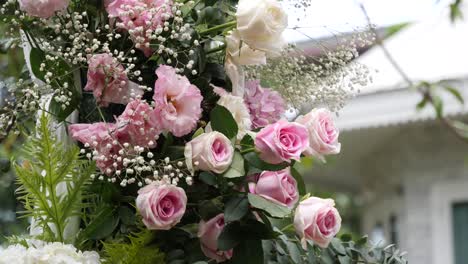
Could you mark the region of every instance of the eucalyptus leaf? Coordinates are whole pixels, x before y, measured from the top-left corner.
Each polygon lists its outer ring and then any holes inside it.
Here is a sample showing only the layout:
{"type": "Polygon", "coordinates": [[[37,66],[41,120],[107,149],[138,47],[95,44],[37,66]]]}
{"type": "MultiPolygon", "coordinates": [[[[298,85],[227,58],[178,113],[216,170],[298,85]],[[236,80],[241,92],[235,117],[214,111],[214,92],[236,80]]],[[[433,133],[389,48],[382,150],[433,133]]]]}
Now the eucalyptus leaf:
{"type": "Polygon", "coordinates": [[[261,170],[262,171],[266,171],[264,170],[271,171],[278,171],[286,168],[291,165],[287,163],[275,164],[270,164],[264,161],[259,157],[257,153],[253,152],[248,152],[250,153],[244,154],[244,156],[245,160],[252,166],[261,170]]]}
{"type": "Polygon", "coordinates": [[[226,222],[230,222],[239,220],[244,216],[245,216],[249,209],[249,202],[246,196],[237,196],[232,198],[227,202],[225,206],[225,210],[224,214],[226,222]]]}
{"type": "Polygon", "coordinates": [[[223,177],[228,178],[235,178],[245,176],[244,161],[243,157],[240,153],[236,151],[234,154],[232,163],[229,169],[223,175],[223,177]]]}

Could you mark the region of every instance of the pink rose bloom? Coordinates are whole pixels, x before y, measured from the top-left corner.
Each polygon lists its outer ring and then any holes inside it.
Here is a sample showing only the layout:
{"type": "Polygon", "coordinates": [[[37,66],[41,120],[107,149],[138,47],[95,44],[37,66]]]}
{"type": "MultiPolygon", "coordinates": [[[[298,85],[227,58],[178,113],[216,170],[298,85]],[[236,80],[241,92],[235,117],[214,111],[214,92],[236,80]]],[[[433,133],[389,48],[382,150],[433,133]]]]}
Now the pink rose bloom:
{"type": "Polygon", "coordinates": [[[226,171],[232,163],[234,153],[234,149],[230,140],[224,135],[218,132],[208,132],[210,133],[205,133],[195,138],[186,144],[185,149],[185,155],[187,166],[193,166],[193,164],[198,163],[194,167],[203,171],[211,171],[220,174],[226,171]]]}
{"type": "Polygon", "coordinates": [[[278,164],[284,162],[290,162],[290,159],[299,160],[302,152],[308,148],[309,144],[308,131],[303,125],[293,122],[288,122],[284,120],[281,120],[273,124],[267,126],[261,130],[256,136],[255,141],[255,145],[260,154],[260,158],[269,163],[274,164],[278,164]]]}
{"type": "Polygon", "coordinates": [[[301,202],[300,202],[295,212],[294,222],[294,226],[297,234],[301,237],[301,241],[305,250],[307,247],[307,240],[313,241],[314,243],[323,248],[327,247],[333,238],[339,231],[341,227],[341,222],[342,220],[337,210],[334,206],[335,204],[332,199],[323,199],[315,197],[311,197],[301,202]]]}
{"type": "Polygon", "coordinates": [[[305,154],[309,155],[313,155],[323,159],[323,155],[337,154],[340,153],[341,145],[338,141],[339,135],[339,131],[336,127],[333,120],[332,115],[328,110],[321,108],[323,109],[314,109],[309,113],[304,116],[297,117],[296,123],[297,122],[306,126],[308,130],[310,143],[310,147],[306,150],[305,154]]]}
{"type": "Polygon", "coordinates": [[[166,0],[108,0],[105,4],[109,17],[119,19],[118,27],[122,28],[128,31],[131,38],[135,43],[136,48],[141,49],[147,57],[151,56],[152,50],[149,45],[150,43],[150,37],[158,28],[162,28],[164,21],[168,20],[172,15],[172,1],[166,0]]]}
{"type": "Polygon", "coordinates": [[[46,19],[54,15],[58,11],[62,11],[67,8],[69,4],[69,0],[19,0],[20,8],[21,10],[26,12],[28,15],[46,19]]]}
{"type": "Polygon", "coordinates": [[[107,106],[111,103],[126,104],[133,98],[141,96],[143,92],[137,85],[129,80],[124,70],[124,67],[114,58],[108,54],[97,54],[90,57],[87,78],[87,83],[84,89],[86,91],[92,91],[97,103],[101,106],[107,106]]]}
{"type": "Polygon", "coordinates": [[[261,128],[280,120],[281,116],[285,111],[285,103],[283,99],[279,93],[270,89],[266,88],[262,88],[260,85],[260,81],[256,80],[252,81],[247,81],[245,87],[245,94],[244,98],[247,105],[249,109],[251,118],[252,119],[253,129],[261,128]]]}
{"type": "Polygon", "coordinates": [[[95,123],[93,124],[71,124],[68,129],[70,136],[74,139],[84,144],[97,152],[96,164],[102,173],[108,174],[114,170],[112,164],[114,163],[113,156],[118,154],[118,152],[122,146],[118,144],[114,144],[114,141],[121,142],[128,142],[129,138],[126,134],[118,133],[116,124],[108,123],[95,123]]]}
{"type": "Polygon", "coordinates": [[[209,258],[214,259],[218,263],[223,262],[227,260],[232,258],[233,253],[233,249],[226,251],[219,251],[217,246],[218,242],[218,238],[222,231],[225,225],[224,214],[220,214],[206,222],[202,220],[199,224],[198,236],[200,239],[201,248],[204,254],[209,258]]]}
{"type": "Polygon", "coordinates": [[[124,112],[117,119],[117,125],[119,132],[128,134],[130,138],[130,143],[134,146],[147,147],[152,148],[156,147],[156,141],[160,133],[157,123],[154,116],[153,110],[149,104],[140,100],[132,100],[127,106],[124,112]]]}
{"type": "Polygon", "coordinates": [[[297,187],[297,183],[295,179],[291,176],[290,169],[289,168],[279,171],[265,171],[258,175],[258,177],[255,182],[249,184],[249,191],[273,202],[291,208],[296,204],[299,198],[297,187]]]}
{"type": "Polygon", "coordinates": [[[163,185],[151,184],[139,189],[136,201],[136,206],[143,218],[143,222],[148,229],[153,230],[168,230],[175,226],[182,218],[186,210],[187,198],[185,192],[182,188],[172,185],[163,185]]]}
{"type": "Polygon", "coordinates": [[[200,91],[196,86],[191,84],[188,79],[184,76],[176,74],[175,69],[169,66],[163,65],[156,70],[158,78],[155,84],[154,94],[153,98],[155,102],[155,113],[163,129],[167,130],[177,137],[180,137],[188,134],[196,127],[202,113],[201,104],[203,98],[200,91]]]}

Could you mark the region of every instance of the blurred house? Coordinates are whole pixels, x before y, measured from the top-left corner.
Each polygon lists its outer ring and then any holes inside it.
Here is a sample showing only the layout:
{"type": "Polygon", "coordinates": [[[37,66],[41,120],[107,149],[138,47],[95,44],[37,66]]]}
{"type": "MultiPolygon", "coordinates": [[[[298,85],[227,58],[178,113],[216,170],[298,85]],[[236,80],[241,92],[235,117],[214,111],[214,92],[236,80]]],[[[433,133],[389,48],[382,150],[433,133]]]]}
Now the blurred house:
{"type": "MultiPolygon", "coordinates": [[[[330,159],[325,166],[318,166],[307,177],[308,183],[356,194],[363,200],[364,210],[362,218],[362,231],[369,234],[374,243],[388,244],[395,243],[403,250],[408,252],[409,264],[467,264],[468,258],[468,144],[457,138],[436,119],[434,111],[430,106],[418,112],[416,106],[422,97],[417,91],[410,89],[403,79],[386,57],[380,47],[375,46],[361,56],[358,61],[375,71],[373,84],[366,88],[341,111],[337,122],[341,130],[342,154],[330,159]]],[[[428,21],[412,24],[386,40],[385,45],[398,63],[413,81],[446,82],[459,89],[463,97],[468,99],[468,21],[451,24],[447,15],[428,21]]],[[[467,120],[468,107],[460,104],[453,95],[440,89],[440,95],[444,102],[444,112],[448,117],[467,120]]]]}

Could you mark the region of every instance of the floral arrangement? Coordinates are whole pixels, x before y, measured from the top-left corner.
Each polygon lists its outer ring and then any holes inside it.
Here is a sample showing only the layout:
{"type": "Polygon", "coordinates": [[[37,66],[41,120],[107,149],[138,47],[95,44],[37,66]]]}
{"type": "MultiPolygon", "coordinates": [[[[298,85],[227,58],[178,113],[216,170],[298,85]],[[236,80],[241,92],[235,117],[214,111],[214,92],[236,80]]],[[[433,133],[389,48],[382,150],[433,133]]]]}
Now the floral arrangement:
{"type": "MultiPolygon", "coordinates": [[[[32,218],[31,235],[35,240],[14,239],[12,246],[0,252],[0,263],[6,263],[13,257],[22,263],[359,263],[403,263],[402,254],[393,247],[382,248],[369,246],[365,238],[354,242],[348,234],[338,238],[342,220],[333,200],[309,196],[298,166],[302,160],[313,158],[324,161],[326,156],[340,153],[339,133],[330,110],[318,107],[299,117],[286,118],[285,109],[308,100],[337,109],[349,95],[349,90],[340,86],[347,81],[350,86],[363,85],[368,79],[352,61],[356,55],[356,45],[343,46],[314,62],[287,44],[282,34],[288,25],[288,15],[278,0],[197,0],[8,0],[1,9],[1,15],[10,25],[11,46],[22,45],[31,78],[19,80],[10,89],[11,96],[5,100],[0,117],[3,135],[21,130],[30,119],[38,124],[24,146],[25,158],[15,162],[20,198],[24,203],[27,217],[32,218]],[[291,82],[285,87],[285,80],[297,79],[297,90],[291,82]],[[66,136],[76,141],[79,146],[67,144],[66,136]]],[[[294,4],[300,8],[308,7],[307,0],[294,4]]]]}

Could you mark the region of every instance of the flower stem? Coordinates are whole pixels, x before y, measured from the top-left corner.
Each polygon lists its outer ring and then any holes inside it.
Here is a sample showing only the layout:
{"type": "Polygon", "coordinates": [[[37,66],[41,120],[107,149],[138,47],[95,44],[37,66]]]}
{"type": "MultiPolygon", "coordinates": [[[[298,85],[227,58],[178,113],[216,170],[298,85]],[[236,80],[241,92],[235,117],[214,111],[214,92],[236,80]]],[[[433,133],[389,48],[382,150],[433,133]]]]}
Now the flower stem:
{"type": "Polygon", "coordinates": [[[237,22],[238,21],[231,21],[224,24],[219,25],[199,32],[200,35],[206,35],[211,33],[214,32],[224,29],[228,28],[232,28],[232,27],[236,26],[237,22]]]}
{"type": "Polygon", "coordinates": [[[216,53],[216,52],[225,50],[226,49],[226,45],[224,44],[222,45],[221,45],[217,47],[210,50],[206,51],[206,54],[216,53]]]}

